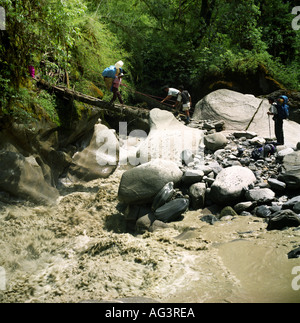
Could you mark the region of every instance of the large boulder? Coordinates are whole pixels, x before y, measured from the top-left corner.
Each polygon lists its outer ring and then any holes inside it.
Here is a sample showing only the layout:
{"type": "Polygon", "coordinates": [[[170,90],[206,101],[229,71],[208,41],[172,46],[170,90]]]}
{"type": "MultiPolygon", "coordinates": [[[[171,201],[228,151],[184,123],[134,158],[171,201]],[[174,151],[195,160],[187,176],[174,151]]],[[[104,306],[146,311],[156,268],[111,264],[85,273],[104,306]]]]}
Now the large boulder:
{"type": "Polygon", "coordinates": [[[230,90],[222,89],[211,93],[201,100],[196,106],[193,118],[199,120],[224,120],[226,129],[235,130],[248,130],[247,128],[252,118],[261,104],[262,100],[258,99],[251,95],[246,95],[230,90]]]}
{"type": "MultiPolygon", "coordinates": [[[[237,92],[225,89],[221,89],[211,93],[198,102],[195,108],[193,118],[197,120],[208,120],[224,121],[227,130],[256,132],[258,136],[266,138],[270,136],[270,130],[271,132],[271,138],[275,137],[274,130],[274,122],[267,114],[270,107],[267,99],[263,99],[257,98],[252,95],[247,95],[237,92]]],[[[300,126],[298,123],[288,120],[284,120],[284,126],[285,144],[288,146],[295,147],[300,140],[300,126]]]]}
{"type": "Polygon", "coordinates": [[[14,196],[27,199],[34,202],[45,204],[54,204],[59,196],[58,191],[45,180],[42,169],[33,156],[31,156],[26,158],[18,152],[0,151],[0,166],[1,170],[0,175],[0,190],[7,192],[14,196]]]}
{"type": "Polygon", "coordinates": [[[69,177],[85,181],[89,181],[100,178],[107,178],[114,172],[118,165],[119,149],[119,143],[114,130],[109,129],[104,125],[100,124],[96,124],[94,128],[94,134],[88,146],[82,151],[77,153],[73,156],[72,163],[69,169],[69,177]]]}
{"type": "Polygon", "coordinates": [[[174,162],[157,159],[129,170],[124,173],[121,179],[118,195],[119,200],[127,204],[141,204],[152,203],[155,196],[166,184],[172,182],[176,185],[180,182],[183,175],[182,171],[179,168],[174,162]]]}
{"type": "Polygon", "coordinates": [[[211,188],[210,197],[214,203],[221,205],[225,204],[238,203],[241,198],[243,197],[245,192],[250,185],[255,183],[256,178],[253,172],[249,169],[244,167],[238,166],[233,166],[224,169],[219,173],[211,188]]]}
{"type": "Polygon", "coordinates": [[[188,150],[197,153],[200,145],[203,143],[204,132],[200,130],[188,127],[184,125],[176,119],[172,113],[158,109],[153,109],[150,113],[150,132],[146,140],[139,146],[139,160],[141,164],[146,163],[154,159],[172,160],[178,164],[181,164],[182,160],[182,152],[188,150]]]}
{"type": "Polygon", "coordinates": [[[279,176],[279,180],[283,181],[287,186],[287,188],[294,189],[299,189],[300,187],[300,151],[295,151],[294,153],[286,155],[283,160],[283,162],[284,172],[279,176]]]}

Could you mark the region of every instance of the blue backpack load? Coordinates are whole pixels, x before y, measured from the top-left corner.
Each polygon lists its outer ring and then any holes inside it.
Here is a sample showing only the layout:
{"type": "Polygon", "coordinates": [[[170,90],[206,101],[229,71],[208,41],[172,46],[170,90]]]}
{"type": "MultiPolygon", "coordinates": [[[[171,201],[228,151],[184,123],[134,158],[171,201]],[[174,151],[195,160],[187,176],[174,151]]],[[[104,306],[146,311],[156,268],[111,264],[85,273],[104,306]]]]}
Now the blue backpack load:
{"type": "Polygon", "coordinates": [[[117,71],[116,67],[112,65],[113,66],[108,67],[103,71],[102,76],[105,77],[111,78],[115,78],[116,72],[117,71]]]}
{"type": "Polygon", "coordinates": [[[287,104],[288,102],[288,97],[284,95],[283,95],[278,98],[284,100],[283,104],[277,104],[277,108],[278,116],[283,119],[287,119],[289,116],[289,105],[287,104]]]}

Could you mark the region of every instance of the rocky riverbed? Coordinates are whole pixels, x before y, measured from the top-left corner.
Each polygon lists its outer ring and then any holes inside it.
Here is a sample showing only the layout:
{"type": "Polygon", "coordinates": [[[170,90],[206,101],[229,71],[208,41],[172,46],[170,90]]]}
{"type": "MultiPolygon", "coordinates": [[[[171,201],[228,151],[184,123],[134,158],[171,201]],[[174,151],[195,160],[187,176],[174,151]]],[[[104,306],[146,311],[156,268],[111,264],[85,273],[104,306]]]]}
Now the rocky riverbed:
{"type": "MultiPolygon", "coordinates": [[[[296,276],[292,274],[292,269],[299,265],[299,258],[288,259],[288,253],[300,245],[300,230],[295,227],[286,228],[282,230],[267,230],[268,223],[265,218],[248,213],[241,215],[229,215],[219,218],[222,207],[211,205],[198,210],[190,210],[184,214],[183,218],[153,232],[135,233],[127,233],[127,221],[118,198],[119,184],[126,169],[119,168],[107,179],[99,179],[84,183],[64,183],[59,190],[60,196],[58,205],[52,207],[27,204],[16,201],[5,204],[5,195],[1,199],[1,265],[6,271],[6,290],[0,292],[1,302],[79,302],[89,300],[103,301],[125,298],[140,299],[145,298],[162,302],[300,302],[299,291],[293,290],[292,283],[296,276]],[[216,216],[218,221],[208,223],[200,219],[204,216],[216,216]]],[[[282,195],[278,204],[286,202],[289,198],[282,195]]],[[[208,161],[213,156],[207,154],[208,161]]]]}
{"type": "Polygon", "coordinates": [[[18,204],[7,206],[1,202],[1,264],[6,268],[7,280],[6,290],[1,292],[1,302],[78,302],[89,299],[98,300],[108,300],[121,298],[140,297],[150,298],[162,302],[299,302],[299,291],[292,290],[292,282],[295,277],[292,273],[292,268],[299,265],[299,259],[288,259],[287,253],[300,244],[300,231],[290,228],[285,230],[267,231],[264,219],[251,216],[239,216],[227,218],[217,222],[213,225],[200,221],[200,216],[211,213],[208,209],[187,212],[181,221],[168,224],[168,228],[135,236],[126,232],[126,224],[124,216],[118,210],[118,184],[123,171],[119,170],[106,181],[96,180],[80,187],[72,185],[67,189],[61,191],[61,199],[59,205],[55,208],[18,204]]]}
{"type": "MultiPolygon", "coordinates": [[[[2,168],[0,203],[0,302],[72,302],[125,300],[135,302],[143,301],[188,303],[225,302],[300,302],[299,288],[300,202],[299,144],[276,147],[276,152],[266,148],[272,142],[254,131],[245,131],[238,129],[222,131],[226,121],[216,119],[208,120],[195,118],[187,128],[168,112],[153,110],[150,114],[151,130],[148,136],[118,137],[115,132],[100,124],[94,126],[94,135],[80,141],[77,147],[68,146],[63,150],[58,150],[58,136],[51,130],[35,141],[29,153],[15,145],[15,139],[2,146],[0,163],[2,168]],[[173,201],[180,200],[188,201],[189,207],[170,221],[162,221],[156,218],[152,203],[159,190],[170,181],[174,183],[173,201]],[[263,148],[258,155],[252,155],[256,148],[263,148]],[[115,147],[111,152],[102,148],[115,147]]],[[[297,141],[297,132],[292,137],[288,136],[288,143],[297,141]]],[[[254,100],[260,110],[262,105],[254,100]]],[[[19,140],[29,138],[21,135],[19,140]]]]}

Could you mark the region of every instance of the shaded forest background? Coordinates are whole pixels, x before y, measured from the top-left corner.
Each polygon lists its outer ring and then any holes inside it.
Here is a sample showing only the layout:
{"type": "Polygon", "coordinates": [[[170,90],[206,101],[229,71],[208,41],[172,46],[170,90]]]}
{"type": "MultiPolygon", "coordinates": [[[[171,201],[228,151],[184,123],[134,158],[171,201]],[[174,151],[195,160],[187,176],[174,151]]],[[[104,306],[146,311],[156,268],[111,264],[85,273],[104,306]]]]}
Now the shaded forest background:
{"type": "Polygon", "coordinates": [[[300,31],[292,29],[292,22],[295,17],[292,13],[293,7],[297,6],[296,1],[262,0],[84,0],[0,0],[0,4],[6,11],[6,30],[0,32],[0,119],[4,120],[9,116],[18,120],[41,119],[46,118],[60,126],[64,121],[63,116],[75,114],[79,119],[86,107],[73,101],[71,111],[69,106],[58,101],[55,96],[37,88],[35,82],[29,77],[28,66],[33,65],[38,76],[52,84],[64,85],[81,92],[108,100],[112,95],[105,90],[102,74],[104,69],[120,60],[124,60],[126,76],[125,81],[131,88],[123,88],[123,95],[127,103],[136,104],[135,90],[159,96],[165,96],[160,87],[166,84],[175,87],[182,84],[191,92],[195,103],[208,93],[219,88],[228,88],[242,92],[257,95],[267,94],[281,88],[300,91],[300,31]]]}

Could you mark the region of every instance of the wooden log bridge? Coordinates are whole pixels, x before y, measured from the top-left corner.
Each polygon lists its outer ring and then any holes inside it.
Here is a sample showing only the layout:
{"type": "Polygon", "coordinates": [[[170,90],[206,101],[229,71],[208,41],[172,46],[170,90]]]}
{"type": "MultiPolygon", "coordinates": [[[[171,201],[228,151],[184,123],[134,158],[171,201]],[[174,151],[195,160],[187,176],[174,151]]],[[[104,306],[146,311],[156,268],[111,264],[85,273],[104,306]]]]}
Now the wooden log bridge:
{"type": "Polygon", "coordinates": [[[60,86],[55,86],[43,80],[36,79],[38,86],[63,98],[69,100],[75,100],[91,105],[91,106],[99,108],[104,111],[107,115],[112,116],[122,116],[126,118],[126,121],[130,122],[137,121],[134,123],[139,125],[140,129],[147,130],[149,129],[149,116],[150,110],[145,108],[136,107],[124,105],[116,104],[111,104],[100,99],[60,86]]]}

